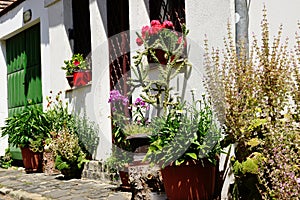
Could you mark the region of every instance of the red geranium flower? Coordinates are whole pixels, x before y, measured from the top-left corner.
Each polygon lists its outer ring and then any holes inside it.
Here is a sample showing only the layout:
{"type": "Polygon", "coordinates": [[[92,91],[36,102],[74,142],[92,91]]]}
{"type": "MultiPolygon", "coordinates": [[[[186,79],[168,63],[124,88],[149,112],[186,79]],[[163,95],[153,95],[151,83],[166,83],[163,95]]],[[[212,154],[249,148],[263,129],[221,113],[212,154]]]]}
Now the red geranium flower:
{"type": "Polygon", "coordinates": [[[80,62],[78,60],[74,60],[73,65],[74,63],[74,66],[78,67],[76,66],[80,65],[80,62]]]}

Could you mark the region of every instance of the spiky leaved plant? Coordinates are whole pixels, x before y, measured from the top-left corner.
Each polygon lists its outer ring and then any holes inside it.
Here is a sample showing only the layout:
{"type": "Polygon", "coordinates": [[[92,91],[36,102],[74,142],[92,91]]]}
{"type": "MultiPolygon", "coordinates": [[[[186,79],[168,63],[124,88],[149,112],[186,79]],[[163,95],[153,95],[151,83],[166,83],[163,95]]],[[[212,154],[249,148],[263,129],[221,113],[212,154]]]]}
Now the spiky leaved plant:
{"type": "MultiPolygon", "coordinates": [[[[224,147],[233,142],[236,146],[233,162],[233,168],[235,175],[235,198],[256,199],[266,198],[283,199],[296,197],[299,186],[297,182],[299,175],[299,146],[298,128],[299,122],[298,113],[300,94],[294,89],[299,87],[299,61],[288,51],[288,38],[282,43],[282,26],[280,26],[277,36],[271,40],[269,36],[269,29],[266,14],[265,7],[261,28],[261,42],[254,35],[248,58],[243,49],[238,56],[230,27],[228,25],[228,37],[224,40],[225,50],[214,49],[210,52],[207,40],[206,42],[205,65],[207,71],[206,86],[213,100],[214,106],[226,136],[223,142],[224,147]]],[[[299,57],[299,37],[295,54],[299,57]]]]}

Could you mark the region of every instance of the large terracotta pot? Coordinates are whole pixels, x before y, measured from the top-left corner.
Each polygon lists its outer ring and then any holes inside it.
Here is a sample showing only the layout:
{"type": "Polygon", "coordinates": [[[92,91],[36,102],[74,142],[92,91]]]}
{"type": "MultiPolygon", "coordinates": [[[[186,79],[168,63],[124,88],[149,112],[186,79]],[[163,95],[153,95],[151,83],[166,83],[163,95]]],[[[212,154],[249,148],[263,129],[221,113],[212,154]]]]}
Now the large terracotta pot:
{"type": "Polygon", "coordinates": [[[38,172],[42,172],[42,160],[43,154],[39,152],[34,152],[29,149],[31,148],[24,147],[20,149],[22,154],[23,163],[26,173],[38,172]]]}
{"type": "Polygon", "coordinates": [[[204,162],[205,166],[203,168],[201,162],[196,162],[192,161],[186,162],[179,166],[170,165],[161,170],[166,194],[169,200],[183,200],[181,199],[190,200],[209,200],[213,199],[214,191],[215,187],[216,173],[216,168],[217,167],[205,160],[204,162]]]}

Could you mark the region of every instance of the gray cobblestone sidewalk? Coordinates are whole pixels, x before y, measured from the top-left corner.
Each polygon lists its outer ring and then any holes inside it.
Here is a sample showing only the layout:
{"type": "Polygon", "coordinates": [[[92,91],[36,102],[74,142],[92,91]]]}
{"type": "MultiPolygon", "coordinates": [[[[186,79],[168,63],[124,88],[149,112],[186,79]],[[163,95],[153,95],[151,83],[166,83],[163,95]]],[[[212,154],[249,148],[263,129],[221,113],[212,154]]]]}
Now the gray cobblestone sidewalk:
{"type": "Polygon", "coordinates": [[[78,199],[83,200],[95,199],[112,200],[126,200],[131,198],[131,193],[127,192],[122,192],[117,190],[117,186],[109,183],[104,183],[103,181],[84,179],[80,179],[62,180],[60,175],[48,176],[42,173],[38,173],[26,174],[24,170],[6,169],[0,169],[0,200],[4,199],[11,200],[44,200],[51,199],[66,200],[70,199],[74,200],[78,199]]]}

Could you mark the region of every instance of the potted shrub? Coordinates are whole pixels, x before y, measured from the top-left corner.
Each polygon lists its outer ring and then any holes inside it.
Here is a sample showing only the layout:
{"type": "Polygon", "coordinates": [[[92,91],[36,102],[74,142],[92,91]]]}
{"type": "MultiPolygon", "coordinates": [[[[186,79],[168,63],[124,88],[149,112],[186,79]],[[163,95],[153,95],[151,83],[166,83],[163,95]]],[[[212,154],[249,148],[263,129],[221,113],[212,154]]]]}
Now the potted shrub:
{"type": "MultiPolygon", "coordinates": [[[[96,150],[98,143],[99,143],[98,130],[97,126],[91,121],[87,117],[85,113],[83,116],[76,116],[69,113],[68,108],[68,102],[64,103],[61,98],[62,91],[60,91],[54,96],[47,96],[47,101],[48,101],[46,113],[49,120],[51,122],[49,128],[51,132],[51,138],[46,140],[45,151],[45,162],[49,164],[47,168],[50,175],[54,170],[55,172],[54,166],[56,165],[58,169],[63,169],[64,166],[59,164],[56,159],[59,154],[63,161],[66,155],[61,155],[58,145],[63,145],[58,138],[67,140],[68,138],[64,138],[64,137],[68,137],[74,141],[73,147],[69,146],[69,153],[75,155],[82,157],[82,153],[84,154],[84,158],[91,160],[96,150]],[[59,136],[65,132],[68,134],[61,137],[59,136]]],[[[83,164],[79,163],[78,171],[80,171],[83,164]]],[[[65,160],[70,163],[76,162],[76,160],[65,160]]]]}
{"type": "Polygon", "coordinates": [[[32,172],[40,172],[42,168],[42,155],[44,140],[50,137],[49,128],[49,121],[47,118],[40,105],[28,105],[22,112],[9,117],[5,121],[5,125],[2,129],[2,136],[8,135],[9,137],[8,141],[11,145],[22,148],[21,149],[23,161],[24,166],[27,173],[32,172]]]}
{"type": "Polygon", "coordinates": [[[82,54],[74,54],[70,60],[65,60],[64,62],[65,66],[60,67],[64,70],[66,70],[66,77],[70,86],[72,87],[75,86],[79,86],[86,85],[90,80],[91,82],[91,71],[88,64],[86,60],[85,61],[82,54]]]}
{"type": "Polygon", "coordinates": [[[214,120],[212,110],[207,99],[204,96],[203,99],[195,102],[191,105],[179,104],[170,111],[166,117],[162,117],[154,118],[151,124],[154,130],[151,136],[151,143],[145,159],[155,164],[162,166],[162,176],[166,193],[169,199],[212,199],[214,194],[217,169],[218,165],[218,159],[220,152],[220,148],[219,144],[220,138],[220,133],[214,120]]]}
{"type": "Polygon", "coordinates": [[[54,151],[55,163],[55,167],[63,174],[65,179],[76,178],[81,178],[81,174],[84,166],[84,163],[87,162],[86,157],[79,144],[79,140],[75,133],[72,132],[72,131],[65,127],[56,133],[53,133],[52,141],[50,147],[52,151],[53,153],[54,151]]]}

